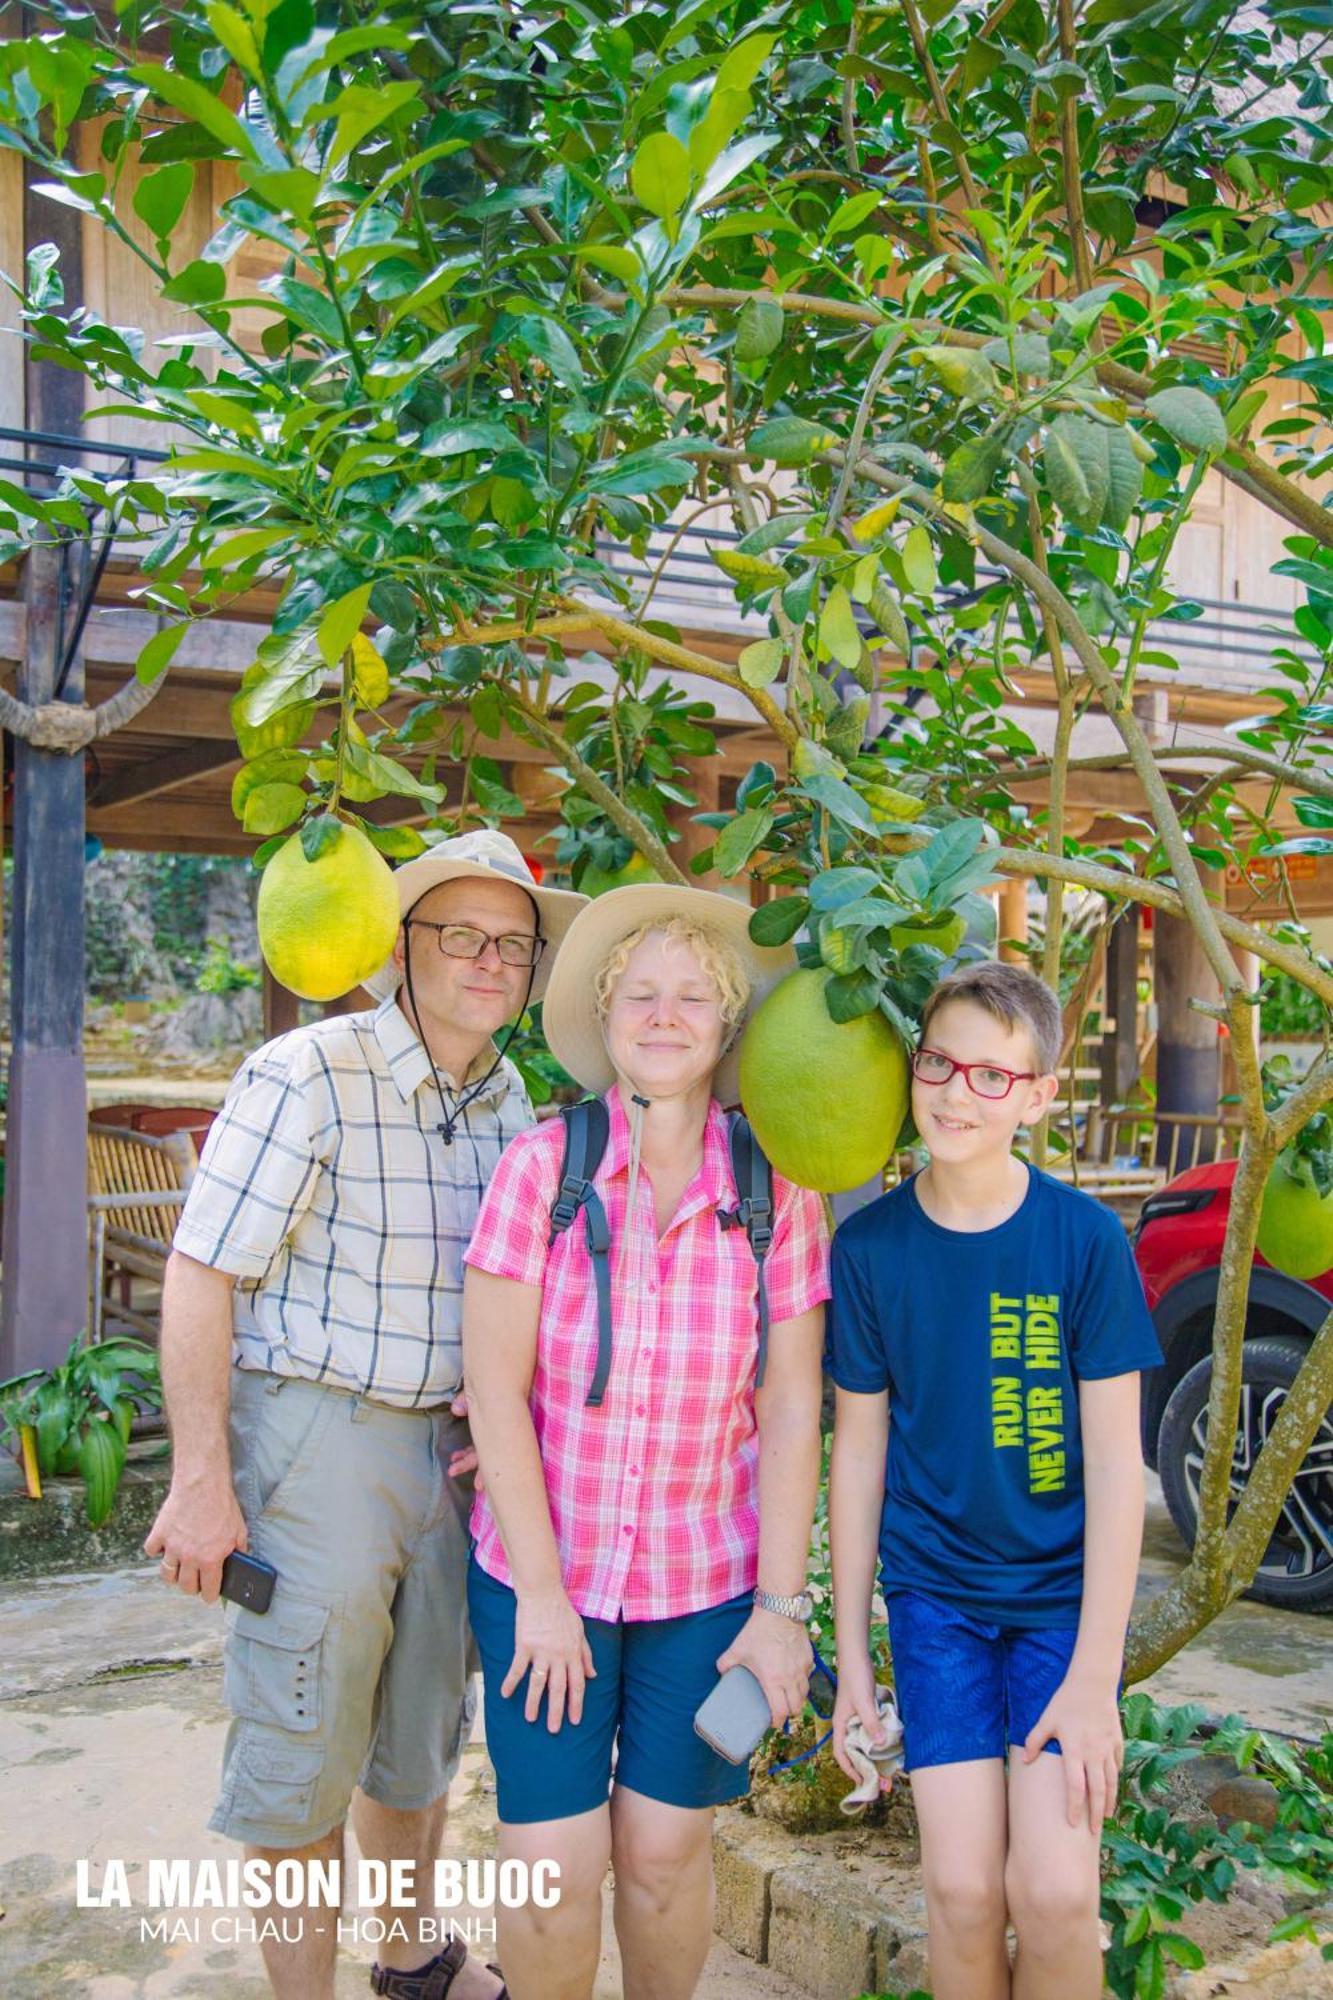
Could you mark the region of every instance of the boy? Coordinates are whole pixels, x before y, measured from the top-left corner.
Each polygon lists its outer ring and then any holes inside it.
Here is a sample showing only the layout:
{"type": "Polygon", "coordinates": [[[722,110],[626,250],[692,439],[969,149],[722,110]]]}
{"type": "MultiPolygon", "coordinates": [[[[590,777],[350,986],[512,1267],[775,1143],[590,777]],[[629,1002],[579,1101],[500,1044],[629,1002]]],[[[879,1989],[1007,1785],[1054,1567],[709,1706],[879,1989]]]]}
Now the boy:
{"type": "Polygon", "coordinates": [[[1102,1989],[1098,1918],[1100,1822],[1113,1807],[1122,1752],[1117,1695],[1141,1538],[1143,1503],[1138,1374],[1162,1359],[1121,1222],[1089,1197],[1031,1169],[1011,1151],[1018,1129],[1039,1119],[1055,1097],[1062,1022],[1056,996],[1027,969],[987,962],[950,974],[929,998],[913,1063],[912,1111],[931,1164],[842,1224],[834,1240],[830,1348],[838,1399],[829,1506],[839,1668],[834,1750],[850,1775],[844,1736],[854,1715],[880,1740],[867,1632],[878,1542],[896,1685],[921,1840],[934,2000],[1094,2000],[1102,1989]],[[1005,1937],[1011,1922],[1019,1945],[1011,1976],[1005,1937]]]}

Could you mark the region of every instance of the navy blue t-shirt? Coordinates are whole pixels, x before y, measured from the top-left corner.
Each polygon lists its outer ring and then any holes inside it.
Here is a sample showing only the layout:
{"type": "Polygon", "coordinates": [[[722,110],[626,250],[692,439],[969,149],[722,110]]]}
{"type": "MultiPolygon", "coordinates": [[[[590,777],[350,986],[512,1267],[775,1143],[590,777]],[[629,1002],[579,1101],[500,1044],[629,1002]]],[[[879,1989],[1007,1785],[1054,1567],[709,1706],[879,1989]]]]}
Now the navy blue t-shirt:
{"type": "Polygon", "coordinates": [[[1089,1196],[1033,1169],[1021,1208],[996,1228],[971,1234],[944,1228],[927,1216],[909,1180],[842,1222],[833,1243],[828,1363],[835,1383],[849,1392],[889,1394],[890,1422],[880,1552],[883,1590],[908,1589],[935,1596],[989,1623],[1034,1628],[1077,1624],[1082,1596],[1084,1505],[1078,1383],[1156,1367],[1162,1356],[1124,1229],[1117,1217],[1089,1196]]]}

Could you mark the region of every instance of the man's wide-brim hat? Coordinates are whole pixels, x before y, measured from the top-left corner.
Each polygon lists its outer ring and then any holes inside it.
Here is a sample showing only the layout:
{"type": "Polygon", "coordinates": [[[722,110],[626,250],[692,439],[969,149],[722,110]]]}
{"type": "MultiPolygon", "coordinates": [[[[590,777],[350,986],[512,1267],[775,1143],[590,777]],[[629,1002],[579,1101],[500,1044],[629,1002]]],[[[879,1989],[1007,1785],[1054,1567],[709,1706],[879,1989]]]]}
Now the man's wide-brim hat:
{"type": "MultiPolygon", "coordinates": [[[[428,852],[398,867],[394,876],[402,919],[433,888],[460,879],[510,882],[526,891],[537,908],[540,934],[546,939],[546,947],[536,967],[530,998],[541,999],[564,939],[588,899],[574,892],[540,886],[515,842],[506,835],[494,829],[481,829],[435,842],[428,852]]],[[[392,955],[363,985],[376,1000],[386,999],[396,991],[403,975],[392,955]]]]}
{"type": "Polygon", "coordinates": [[[675,916],[693,923],[731,947],[749,976],[751,991],[743,1019],[731,1030],[731,1043],[714,1074],[713,1093],[725,1106],[739,1101],[738,1041],[741,1028],[769,991],[798,965],[792,946],[767,947],[756,944],[749,935],[749,905],[707,890],[664,884],[636,884],[608,890],[587,904],[574,918],[545,994],[542,1022],[546,1041],[562,1065],[585,1088],[603,1094],[616,1079],[596,1001],[596,976],[618,943],[642,926],[663,925],[675,916]]]}

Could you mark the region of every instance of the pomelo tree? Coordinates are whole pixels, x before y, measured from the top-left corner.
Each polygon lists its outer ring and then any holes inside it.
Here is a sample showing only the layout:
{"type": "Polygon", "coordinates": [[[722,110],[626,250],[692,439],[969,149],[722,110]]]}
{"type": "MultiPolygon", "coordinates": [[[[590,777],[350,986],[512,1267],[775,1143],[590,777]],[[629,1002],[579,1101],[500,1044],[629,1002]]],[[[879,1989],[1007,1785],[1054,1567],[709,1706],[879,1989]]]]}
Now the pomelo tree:
{"type": "MultiPolygon", "coordinates": [[[[1163,1661],[1251,1581],[1294,1473],[1333,1395],[1333,1317],[1321,1329],[1238,1505],[1228,1514],[1248,1276],[1264,1184],[1277,1156],[1333,1096],[1328,1055],[1281,1102],[1267,1104],[1234,946],[1290,976],[1333,1019],[1333,973],[1297,924],[1262,930],[1214,907],[1200,870],[1296,850],[1333,851],[1333,778],[1322,755],[1333,713],[1333,512],[1328,511],[1329,38],[1310,9],[1136,0],[902,0],[893,6],[502,4],[390,0],[374,18],[348,0],[118,0],[113,13],[53,0],[36,35],[0,44],[0,132],[46,187],[132,247],[182,321],[170,347],[62,306],[58,268],[38,249],[16,282],[34,351],[86,375],[99,406],[176,426],[180,447],[150,481],[70,473],[70,492],[107,507],[164,623],[138,665],[155,682],[188,627],[276,577],[282,596],[235,710],[246,763],[235,797],[263,859],[296,828],[312,860],[385,793],[440,807],[436,759],[465,764],[464,802],[440,823],[518,811],[492,753],[506,729],[539,746],[566,776],[564,858],[607,871],[634,853],[676,880],[668,806],[693,804],[686,762],[715,748],[712,710],[670,677],[721,683],[767,723],[781,756],[750,770],[701,863],[773,885],[755,934],[809,939],[835,1020],[879,1012],[904,1035],[983,883],[1010,874],[1046,883],[1045,971],[1057,973],[1066,886],[1187,919],[1216,977],[1240,1076],[1244,1134],[1222,1270],[1198,1536],[1188,1569],[1137,1621],[1130,1675],[1163,1661]],[[1171,589],[1168,565],[1210,468],[1281,518],[1303,602],[1277,644],[1278,703],[1214,752],[1206,782],[1173,786],[1133,704],[1141,674],[1173,664],[1159,632],[1198,613],[1171,589]],[[701,521],[730,533],[714,557],[739,602],[767,622],[733,667],[689,647],[607,557],[701,521]],[[1138,834],[1108,852],[1072,838],[1065,810],[1076,718],[1105,714],[1149,807],[1138,834]],[[1005,705],[1017,671],[1048,670],[1059,702],[1054,754],[1042,758],[1005,705]],[[235,177],[210,242],[182,246],[182,220],[202,161],[235,177]],[[1256,774],[1291,796],[1303,836],[1282,843],[1237,798],[1256,774]],[[1021,812],[1011,786],[1047,776],[1049,811],[1021,812]],[[259,244],[272,274],[248,289],[233,260],[259,244]],[[614,667],[611,690],[579,668],[591,643],[614,667]],[[312,706],[337,710],[332,740],[311,741],[312,706]]],[[[14,550],[34,531],[30,500],[0,519],[14,550]]],[[[366,826],[387,854],[414,851],[417,832],[366,826]]]]}

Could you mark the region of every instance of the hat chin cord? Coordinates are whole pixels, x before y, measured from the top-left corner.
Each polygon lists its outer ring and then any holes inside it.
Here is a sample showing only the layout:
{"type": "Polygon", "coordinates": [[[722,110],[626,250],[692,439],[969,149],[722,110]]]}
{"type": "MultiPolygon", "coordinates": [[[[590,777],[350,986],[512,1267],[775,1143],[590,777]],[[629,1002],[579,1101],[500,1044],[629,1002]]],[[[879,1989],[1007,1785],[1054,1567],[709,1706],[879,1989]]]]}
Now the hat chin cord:
{"type": "Polygon", "coordinates": [[[452,1113],[448,1107],[438,1069],[425,1038],[413,986],[409,912],[404,921],[404,977],[413,1026],[428,1055],[431,1076],[439,1100],[443,1122],[437,1127],[446,1147],[452,1146],[458,1124],[495,1075],[516,1035],[529,1006],[537,967],[536,961],[531,965],[523,1002],[497,1050],[492,1063],[482,1078],[460,1097],[452,1113]]]}

